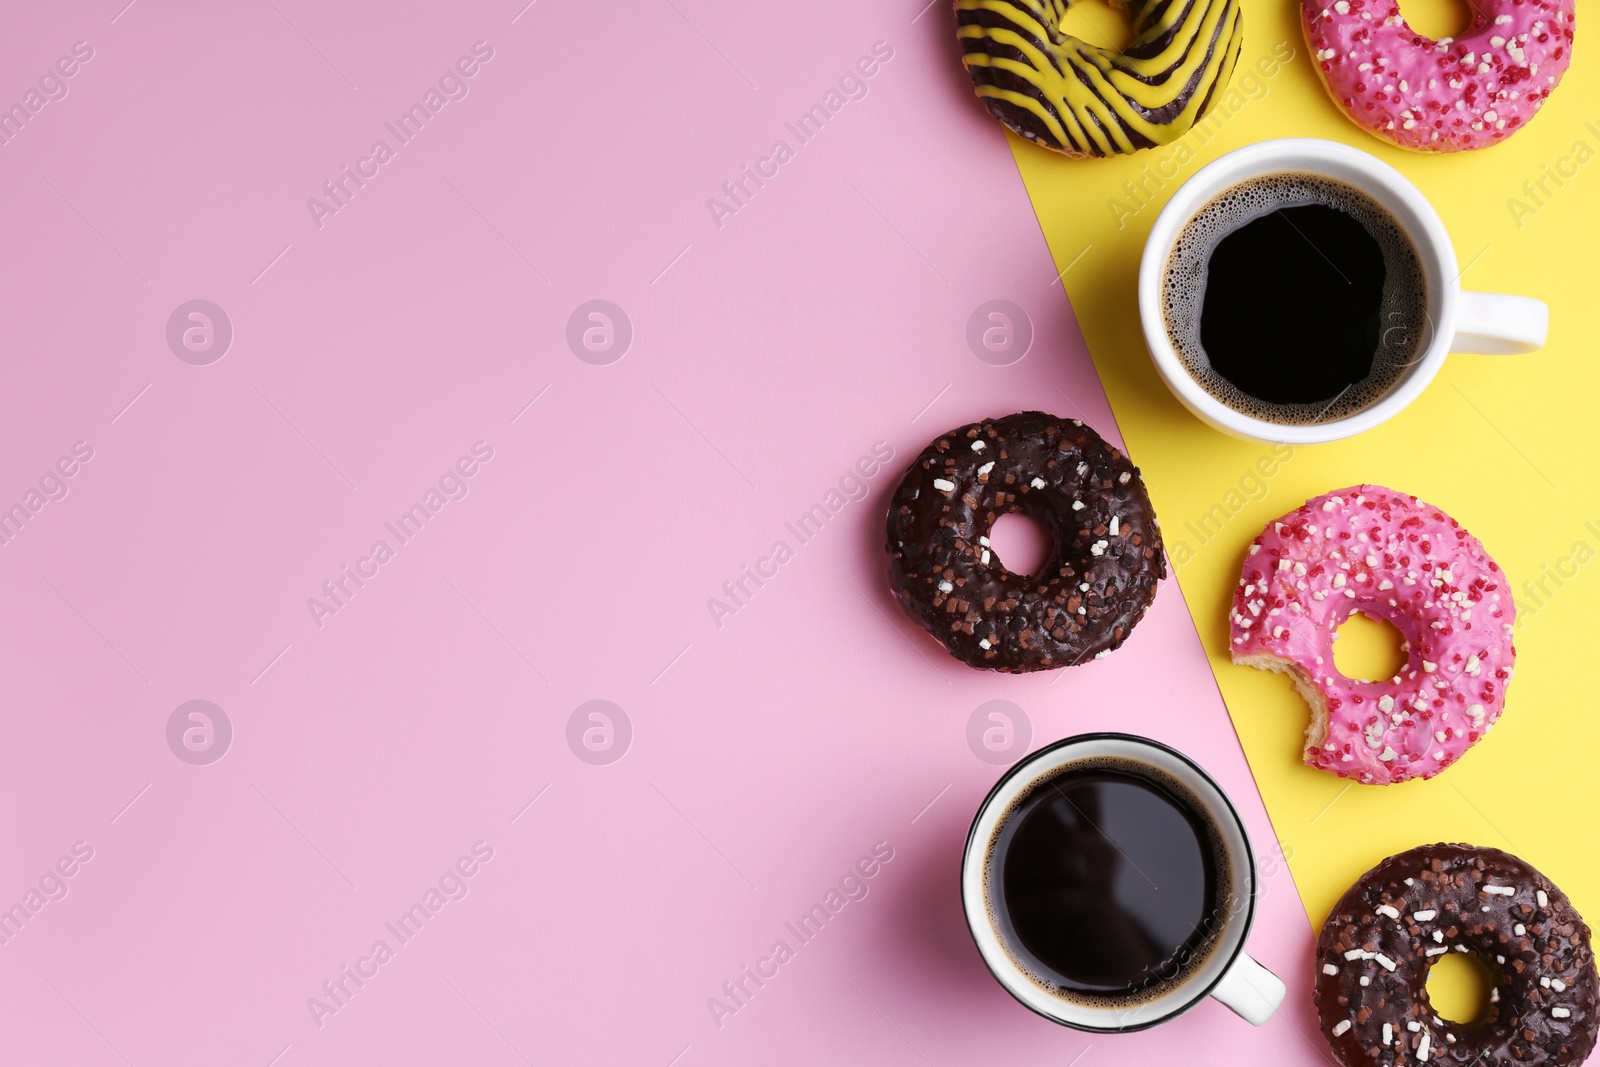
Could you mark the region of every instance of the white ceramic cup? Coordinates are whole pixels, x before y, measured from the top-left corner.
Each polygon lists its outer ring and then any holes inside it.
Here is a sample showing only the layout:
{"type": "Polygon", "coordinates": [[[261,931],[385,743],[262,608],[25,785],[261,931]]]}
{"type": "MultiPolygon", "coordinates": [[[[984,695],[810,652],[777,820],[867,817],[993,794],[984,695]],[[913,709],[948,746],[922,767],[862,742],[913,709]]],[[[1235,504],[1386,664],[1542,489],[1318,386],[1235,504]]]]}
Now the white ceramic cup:
{"type": "Polygon", "coordinates": [[[1327,140],[1290,138],[1260,142],[1227,153],[1198,171],[1175,192],[1156,220],[1144,247],[1138,282],[1139,310],[1146,342],[1157,370],[1176,397],[1195,415],[1218,430],[1247,439],[1294,444],[1334,441],[1365,431],[1397,415],[1429,385],[1450,353],[1519,354],[1543,347],[1548,332],[1548,306],[1530,297],[1462,291],[1458,263],[1448,234],[1438,214],[1421,192],[1397,170],[1365,151],[1327,140]],[[1172,247],[1186,225],[1199,210],[1226,189],[1252,178],[1283,172],[1310,173],[1342,181],[1369,194],[1405,228],[1421,260],[1428,294],[1427,320],[1432,330],[1411,368],[1386,394],[1369,406],[1346,417],[1313,425],[1280,424],[1244,414],[1217,400],[1188,373],[1171,342],[1163,312],[1163,279],[1172,247]]]}
{"type": "MultiPolygon", "coordinates": [[[[966,922],[987,967],[1004,988],[1025,1006],[1058,1023],[1090,1032],[1125,1032],[1148,1029],[1183,1013],[1210,995],[1256,1026],[1265,1024],[1285,997],[1286,988],[1279,978],[1242,951],[1252,922],[1257,892],[1257,875],[1250,845],[1239,815],[1219,786],[1199,767],[1177,751],[1150,739],[1117,733],[1096,733],[1067,738],[1028,755],[1006,773],[981,805],[970,830],[962,865],[961,886],[966,922]],[[1220,902],[1210,919],[1220,926],[1198,966],[1164,988],[1158,981],[1154,994],[1136,1005],[1096,1004],[1054,993],[1028,976],[1003,940],[990,917],[990,846],[1015,801],[1041,779],[1053,775],[1068,765],[1110,756],[1152,766],[1183,785],[1204,809],[1200,814],[1215,826],[1226,854],[1230,883],[1220,888],[1220,902]]],[[[1188,960],[1173,969],[1181,973],[1188,960]]]]}

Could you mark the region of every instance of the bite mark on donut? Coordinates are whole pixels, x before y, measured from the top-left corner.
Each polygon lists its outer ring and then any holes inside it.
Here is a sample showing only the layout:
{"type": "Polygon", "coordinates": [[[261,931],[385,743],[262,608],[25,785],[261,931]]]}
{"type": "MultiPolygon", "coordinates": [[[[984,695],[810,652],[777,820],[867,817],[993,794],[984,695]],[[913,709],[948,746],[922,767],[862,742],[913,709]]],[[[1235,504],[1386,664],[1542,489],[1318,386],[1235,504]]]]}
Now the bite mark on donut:
{"type": "Polygon", "coordinates": [[[1264,653],[1234,658],[1235,664],[1287,675],[1296,692],[1305,702],[1310,713],[1310,720],[1304,733],[1306,753],[1314,752],[1326,742],[1329,729],[1329,708],[1326,696],[1317,686],[1309,673],[1292,660],[1264,653]]]}

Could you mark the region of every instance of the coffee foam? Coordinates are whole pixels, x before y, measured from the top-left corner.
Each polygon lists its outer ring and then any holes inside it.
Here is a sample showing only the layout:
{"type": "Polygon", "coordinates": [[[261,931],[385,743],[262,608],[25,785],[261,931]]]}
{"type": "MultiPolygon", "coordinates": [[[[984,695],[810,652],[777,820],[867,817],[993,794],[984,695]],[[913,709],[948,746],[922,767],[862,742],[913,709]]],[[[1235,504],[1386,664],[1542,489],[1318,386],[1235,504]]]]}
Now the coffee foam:
{"type": "Polygon", "coordinates": [[[983,870],[983,900],[987,919],[1001,949],[1025,977],[1037,987],[1067,1003],[1096,1010],[1121,1011],[1156,1002],[1187,983],[1210,960],[1229,921],[1226,913],[1234,882],[1232,858],[1210,811],[1191,788],[1161,768],[1128,756],[1110,755],[1089,757],[1065,763],[1031,782],[1003,811],[986,846],[983,870]],[[1115,996],[1100,996],[1063,988],[1052,981],[1019,953],[1006,934],[995,901],[1002,891],[994,852],[1001,834],[1022,807],[1062,776],[1100,770],[1118,772],[1146,779],[1160,786],[1190,808],[1205,829],[1215,872],[1217,895],[1208,918],[1212,925],[1193,953],[1171,977],[1132,992],[1115,996]]]}
{"type": "Polygon", "coordinates": [[[1309,173],[1287,172],[1250,178],[1217,194],[1188,221],[1169,254],[1163,278],[1162,301],[1167,334],[1187,372],[1212,396],[1235,411],[1273,424],[1320,425],[1348,417],[1373,405],[1397,385],[1432,340],[1432,326],[1427,316],[1427,285],[1415,244],[1398,221],[1370,195],[1344,182],[1309,173]],[[1330,206],[1354,218],[1379,245],[1386,271],[1381,302],[1379,343],[1369,375],[1327,403],[1277,404],[1249,395],[1213,369],[1199,337],[1208,265],[1213,251],[1225,237],[1249,223],[1280,209],[1313,204],[1330,206]]]}

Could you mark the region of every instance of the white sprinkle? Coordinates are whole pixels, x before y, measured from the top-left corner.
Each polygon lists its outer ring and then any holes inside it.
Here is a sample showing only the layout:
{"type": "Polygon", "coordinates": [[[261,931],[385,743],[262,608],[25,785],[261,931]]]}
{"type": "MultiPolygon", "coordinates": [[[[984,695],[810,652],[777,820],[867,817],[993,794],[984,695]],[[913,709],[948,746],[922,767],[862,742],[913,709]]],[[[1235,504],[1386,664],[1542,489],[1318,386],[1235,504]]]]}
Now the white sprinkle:
{"type": "Polygon", "coordinates": [[[1435,663],[1424,660],[1422,665],[1425,673],[1433,673],[1437,668],[1437,664],[1435,663]]]}
{"type": "Polygon", "coordinates": [[[1570,1017],[1570,1010],[1562,1007],[1553,1007],[1551,1010],[1551,1015],[1553,1018],[1564,1019],[1570,1017]]]}
{"type": "Polygon", "coordinates": [[[1548,976],[1541,976],[1539,980],[1540,987],[1548,989],[1551,984],[1549,977],[1548,976]]]}
{"type": "Polygon", "coordinates": [[[1353,1024],[1349,1019],[1344,1019],[1333,1026],[1331,1033],[1336,1037],[1341,1036],[1352,1028],[1353,1024]]]}
{"type": "Polygon", "coordinates": [[[1416,1054],[1419,1062],[1426,1062],[1429,1057],[1431,1042],[1429,1033],[1424,1032],[1420,1041],[1416,1054]]]}
{"type": "Polygon", "coordinates": [[[986,448],[986,444],[982,439],[972,441],[971,450],[977,452],[981,452],[986,448]]]}
{"type": "Polygon", "coordinates": [[[985,639],[980,639],[979,643],[980,647],[986,650],[991,647],[990,643],[987,638],[983,638],[985,639]]]}
{"type": "Polygon", "coordinates": [[[955,487],[954,483],[948,479],[936,478],[933,482],[934,488],[948,493],[954,491],[955,487]]]}
{"type": "Polygon", "coordinates": [[[1516,891],[1514,887],[1493,885],[1486,884],[1482,888],[1485,894],[1509,897],[1513,896],[1516,891]]]}
{"type": "Polygon", "coordinates": [[[1103,555],[1105,551],[1109,546],[1109,542],[1101,538],[1089,547],[1092,555],[1097,556],[1103,555]]]}
{"type": "Polygon", "coordinates": [[[1387,1047],[1392,1043],[1393,1033],[1393,1028],[1391,1023],[1385,1022],[1382,1027],[1381,1038],[1382,1044],[1387,1047]]]}
{"type": "Polygon", "coordinates": [[[1329,963],[1322,966],[1322,973],[1326,975],[1337,975],[1339,972],[1339,968],[1333,964],[1329,963]]]}
{"type": "Polygon", "coordinates": [[[939,581],[938,588],[942,593],[948,593],[953,592],[954,585],[949,580],[939,581]]]}
{"type": "Polygon", "coordinates": [[[1042,478],[1036,477],[1030,483],[1033,488],[1038,489],[1046,488],[1046,483],[1042,478]]]}
{"type": "Polygon", "coordinates": [[[1518,923],[1514,925],[1513,931],[1515,936],[1521,937],[1525,935],[1526,931],[1524,924],[1518,923]]]}
{"type": "Polygon", "coordinates": [[[1396,964],[1388,957],[1381,953],[1376,953],[1373,958],[1376,962],[1386,970],[1391,972],[1395,970],[1396,964]]]}
{"type": "Polygon", "coordinates": [[[1548,899],[1546,893],[1542,889],[1536,891],[1536,901],[1539,907],[1543,908],[1548,906],[1548,899]]]}
{"type": "Polygon", "coordinates": [[[1431,957],[1444,954],[1449,951],[1448,947],[1442,946],[1437,946],[1439,947],[1430,948],[1425,951],[1425,956],[1431,957]]]}
{"type": "Polygon", "coordinates": [[[1072,506],[1073,510],[1076,511],[1082,510],[1086,506],[1080,501],[1074,499],[1072,506]]]}
{"type": "Polygon", "coordinates": [[[1551,979],[1551,988],[1557,992],[1563,992],[1566,988],[1565,983],[1559,979],[1551,979]]]}
{"type": "Polygon", "coordinates": [[[977,472],[980,476],[988,474],[995,465],[995,461],[990,461],[979,468],[977,472]]]}
{"type": "Polygon", "coordinates": [[[1394,760],[1397,754],[1391,746],[1386,746],[1378,757],[1381,761],[1388,762],[1394,760]]]}
{"type": "Polygon", "coordinates": [[[1418,922],[1425,922],[1435,919],[1437,915],[1437,911],[1433,909],[1428,909],[1414,912],[1411,917],[1418,922]]]}
{"type": "Polygon", "coordinates": [[[1370,986],[1370,977],[1365,975],[1364,975],[1359,978],[1359,985],[1365,987],[1370,986]]]}
{"type": "Polygon", "coordinates": [[[981,551],[981,564],[988,565],[991,561],[991,552],[986,548],[981,551]]]}
{"type": "Polygon", "coordinates": [[[1399,919],[1399,912],[1392,906],[1386,904],[1375,907],[1375,913],[1393,919],[1399,919]]]}
{"type": "Polygon", "coordinates": [[[1110,521],[1109,526],[1109,535],[1118,537],[1120,528],[1119,517],[1113,516],[1110,521]]]}
{"type": "Polygon", "coordinates": [[[1345,961],[1350,961],[1367,959],[1371,959],[1373,954],[1360,949],[1352,949],[1347,951],[1344,955],[1345,961]]]}
{"type": "Polygon", "coordinates": [[[1443,942],[1444,938],[1443,931],[1435,930],[1432,935],[1435,942],[1443,942]]]}
{"type": "Polygon", "coordinates": [[[1128,484],[1131,479],[1131,472],[1124,472],[1119,475],[1118,482],[1124,485],[1128,484]]]}

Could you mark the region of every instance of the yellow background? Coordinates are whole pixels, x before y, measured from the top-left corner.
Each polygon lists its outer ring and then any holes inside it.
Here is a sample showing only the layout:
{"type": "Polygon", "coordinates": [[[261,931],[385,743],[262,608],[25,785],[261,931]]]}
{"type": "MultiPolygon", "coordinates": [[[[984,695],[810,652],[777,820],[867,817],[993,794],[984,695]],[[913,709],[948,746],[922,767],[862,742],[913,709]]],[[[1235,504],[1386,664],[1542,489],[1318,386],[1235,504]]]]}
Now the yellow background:
{"type": "MultiPolygon", "coordinates": [[[[1546,872],[1591,918],[1600,920],[1600,853],[1590,845],[1600,801],[1595,700],[1590,690],[1600,598],[1600,486],[1594,440],[1600,396],[1600,299],[1591,270],[1600,242],[1600,152],[1600,75],[1584,25],[1579,28],[1573,67],[1532,124],[1501,145],[1484,151],[1431,156],[1402,151],[1353,125],[1326,94],[1309,58],[1295,2],[1248,3],[1243,54],[1208,141],[1196,130],[1174,145],[1107,160],[1067,159],[1012,137],[1015,157],[1130,450],[1148,480],[1176,572],[1313,924],[1319,926],[1340,894],[1373,863],[1420,843],[1450,840],[1508,849],[1546,872]],[[1269,447],[1233,440],[1202,425],[1172,398],[1149,363],[1137,319],[1135,283],[1142,243],[1158,211],[1182,180],[1228,149],[1279,136],[1317,136],[1350,143],[1396,165],[1433,200],[1452,236],[1467,289],[1531,294],[1550,303],[1549,347],[1521,357],[1452,356],[1430,389],[1397,419],[1352,441],[1298,448],[1278,463],[1269,447]],[[1476,534],[1508,574],[1518,601],[1517,663],[1504,715],[1493,731],[1453,767],[1431,781],[1384,787],[1355,785],[1303,765],[1300,756],[1307,711],[1284,677],[1235,666],[1227,659],[1227,606],[1245,547],[1267,522],[1321,492],[1359,482],[1383,483],[1438,504],[1476,534]],[[1549,166],[1572,173],[1539,205],[1523,189],[1549,166]],[[1139,210],[1122,185],[1143,180],[1151,202],[1139,210]],[[1188,527],[1210,513],[1203,539],[1188,527]],[[1270,56],[1294,54],[1272,74],[1270,56]],[[1511,198],[1535,210],[1513,217],[1511,198]],[[1113,211],[1107,201],[1120,195],[1126,211],[1113,211]],[[1546,593],[1524,586],[1543,579],[1546,593]]],[[[1455,10],[1443,0],[1411,0],[1403,9],[1420,31],[1447,32],[1455,10]]],[[[1069,15],[1068,30],[1105,23],[1119,16],[1096,4],[1069,15]]]]}

